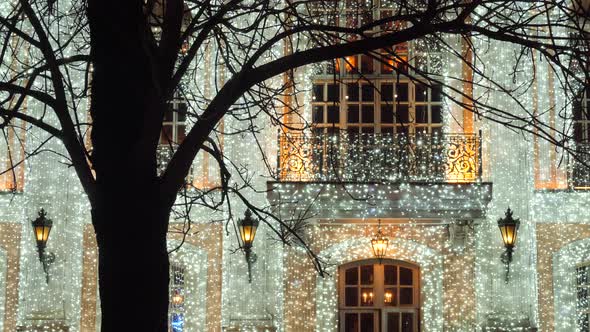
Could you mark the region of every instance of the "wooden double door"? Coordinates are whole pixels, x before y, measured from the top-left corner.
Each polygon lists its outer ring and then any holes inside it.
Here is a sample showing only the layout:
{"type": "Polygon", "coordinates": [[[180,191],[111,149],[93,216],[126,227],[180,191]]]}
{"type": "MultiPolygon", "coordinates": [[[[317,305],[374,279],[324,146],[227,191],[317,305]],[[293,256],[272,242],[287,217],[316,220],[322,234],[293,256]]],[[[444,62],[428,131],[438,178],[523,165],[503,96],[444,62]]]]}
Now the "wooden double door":
{"type": "Polygon", "coordinates": [[[340,311],[340,332],[419,332],[419,319],[417,311],[412,309],[405,310],[395,309],[379,309],[377,310],[344,310],[340,311]]]}

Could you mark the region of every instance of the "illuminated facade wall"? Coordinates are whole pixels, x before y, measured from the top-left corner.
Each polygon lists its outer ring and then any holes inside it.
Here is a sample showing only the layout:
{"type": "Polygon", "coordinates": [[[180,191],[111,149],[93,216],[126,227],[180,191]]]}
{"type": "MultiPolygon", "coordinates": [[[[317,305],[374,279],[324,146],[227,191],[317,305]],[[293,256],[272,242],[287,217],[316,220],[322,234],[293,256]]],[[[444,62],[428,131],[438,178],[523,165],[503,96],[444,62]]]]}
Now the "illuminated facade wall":
{"type": "MultiPolygon", "coordinates": [[[[186,331],[229,332],[246,331],[338,331],[338,265],[373,258],[370,242],[380,218],[390,243],[387,258],[415,263],[421,270],[420,298],[422,331],[524,331],[535,327],[543,331],[576,331],[576,290],[563,286],[574,277],[576,266],[590,260],[590,251],[586,242],[590,237],[590,192],[570,190],[560,152],[542,140],[516,133],[488,120],[476,119],[470,112],[453,105],[446,105],[443,133],[468,134],[483,133],[482,143],[471,141],[457,149],[466,158],[458,161],[471,172],[453,171],[444,180],[455,187],[432,183],[414,187],[402,181],[384,185],[388,190],[361,184],[346,186],[346,192],[329,189],[320,193],[317,184],[305,184],[297,191],[284,187],[283,199],[289,204],[304,207],[304,200],[325,214],[320,217],[312,215],[302,235],[326,264],[327,277],[319,277],[305,252],[295,244],[291,246],[282,245],[267,225],[261,224],[254,246],[256,261],[252,266],[252,283],[248,283],[247,266],[232,226],[225,227],[228,211],[217,213],[195,209],[191,218],[196,221],[184,248],[171,259],[183,263],[194,277],[192,284],[193,297],[187,296],[186,331]],[[505,269],[499,257],[503,249],[496,222],[508,206],[522,222],[508,284],[504,283],[505,269]],[[479,182],[479,174],[491,189],[491,197],[486,197],[479,182]],[[367,195],[371,198],[355,200],[350,197],[367,195]]],[[[62,164],[59,157],[43,155],[28,162],[22,176],[23,193],[0,194],[0,332],[34,331],[50,325],[54,331],[95,332],[99,326],[100,314],[97,292],[97,254],[87,202],[73,173],[62,164]],[[57,255],[51,284],[43,287],[45,277],[38,261],[29,222],[43,206],[55,222],[48,249],[57,255]]],[[[262,118],[256,120],[260,129],[257,140],[247,135],[222,137],[225,155],[247,169],[260,192],[246,191],[245,195],[255,204],[266,207],[273,198],[264,191],[269,188],[267,166],[255,149],[264,151],[268,162],[293,154],[284,136],[277,140],[278,129],[262,118]]],[[[532,64],[537,70],[535,94],[523,97],[522,102],[539,112],[564,100],[545,64],[532,64]]],[[[312,155],[297,155],[297,161],[279,164],[282,171],[291,166],[299,175],[284,175],[283,180],[306,182],[314,177],[312,155]]],[[[216,180],[214,164],[210,157],[198,156],[193,181],[196,185],[209,186],[216,180]]],[[[513,49],[499,43],[491,54],[479,54],[490,63],[504,64],[513,61],[513,49]]],[[[473,77],[464,65],[443,67],[445,76],[473,77]]],[[[307,118],[311,119],[311,93],[301,92],[297,97],[307,118]]],[[[309,67],[294,70],[294,76],[311,90],[309,67]]],[[[499,108],[512,109],[511,102],[491,94],[499,108]]],[[[231,129],[249,125],[227,118],[223,124],[231,129]]],[[[34,146],[44,140],[44,134],[28,136],[27,142],[34,146]]],[[[482,88],[460,84],[462,90],[483,94],[482,88]]],[[[246,207],[236,203],[232,212],[234,217],[240,217],[246,207]]],[[[504,71],[498,66],[498,80],[512,81],[504,71]]],[[[179,233],[170,233],[170,246],[180,242],[179,233]]],[[[303,122],[288,117],[291,126],[302,128],[303,122]]],[[[291,212],[291,207],[273,206],[275,212],[291,212]]],[[[50,143],[46,148],[64,152],[60,144],[50,143]]],[[[41,106],[32,104],[31,111],[42,111],[41,106]]],[[[296,96],[287,96],[284,101],[292,103],[296,96]]],[[[0,189],[11,189],[15,186],[0,185],[0,189]]],[[[207,81],[215,79],[210,71],[207,81]]],[[[374,171],[379,168],[366,164],[374,171]]]]}

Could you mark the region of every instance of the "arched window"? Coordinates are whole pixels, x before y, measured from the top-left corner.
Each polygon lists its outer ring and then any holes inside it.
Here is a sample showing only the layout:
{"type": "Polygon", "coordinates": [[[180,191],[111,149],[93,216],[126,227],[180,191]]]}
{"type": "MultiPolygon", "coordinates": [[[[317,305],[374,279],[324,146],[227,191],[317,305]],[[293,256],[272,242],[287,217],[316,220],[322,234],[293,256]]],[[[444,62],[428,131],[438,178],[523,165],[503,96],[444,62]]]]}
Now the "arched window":
{"type": "Polygon", "coordinates": [[[339,271],[339,332],[419,332],[420,297],[419,274],[419,268],[415,265],[405,262],[393,260],[383,260],[381,264],[376,260],[372,259],[350,263],[340,266],[339,271]]]}

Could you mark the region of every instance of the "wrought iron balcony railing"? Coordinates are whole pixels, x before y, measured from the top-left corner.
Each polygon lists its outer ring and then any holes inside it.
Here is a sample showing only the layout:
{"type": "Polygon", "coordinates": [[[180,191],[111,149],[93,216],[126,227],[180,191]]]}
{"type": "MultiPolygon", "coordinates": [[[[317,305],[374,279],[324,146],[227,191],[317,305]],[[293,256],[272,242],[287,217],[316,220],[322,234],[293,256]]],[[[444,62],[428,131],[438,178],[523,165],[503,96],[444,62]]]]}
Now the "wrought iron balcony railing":
{"type": "Polygon", "coordinates": [[[590,189],[590,142],[586,142],[584,143],[576,143],[575,151],[576,157],[570,156],[569,165],[569,182],[570,186],[574,189],[590,189]]]}
{"type": "Polygon", "coordinates": [[[456,182],[473,182],[480,181],[482,172],[481,161],[481,137],[474,134],[444,134],[440,135],[420,134],[411,135],[405,134],[349,134],[345,133],[333,134],[307,135],[299,133],[292,133],[280,136],[280,153],[278,157],[279,180],[299,182],[456,182]]]}

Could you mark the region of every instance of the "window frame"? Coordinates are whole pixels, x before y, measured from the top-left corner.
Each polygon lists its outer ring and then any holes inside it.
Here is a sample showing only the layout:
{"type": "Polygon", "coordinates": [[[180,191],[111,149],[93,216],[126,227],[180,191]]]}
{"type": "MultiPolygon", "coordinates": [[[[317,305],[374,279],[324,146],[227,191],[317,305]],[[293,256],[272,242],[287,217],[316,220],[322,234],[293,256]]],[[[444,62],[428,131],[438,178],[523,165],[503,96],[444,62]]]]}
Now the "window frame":
{"type": "Polygon", "coordinates": [[[188,102],[178,94],[175,94],[171,101],[167,104],[167,108],[162,123],[162,128],[159,140],[159,145],[178,145],[183,141],[186,136],[187,114],[182,114],[179,112],[187,112],[188,108],[188,102]],[[172,137],[167,137],[165,129],[168,125],[171,129],[172,137]],[[166,119],[166,113],[171,111],[172,118],[169,120],[166,119]],[[180,132],[180,127],[182,127],[184,131],[180,140],[179,136],[180,132]],[[183,111],[180,105],[184,105],[184,109],[183,111]],[[180,119],[182,115],[185,119],[180,119]]]}

